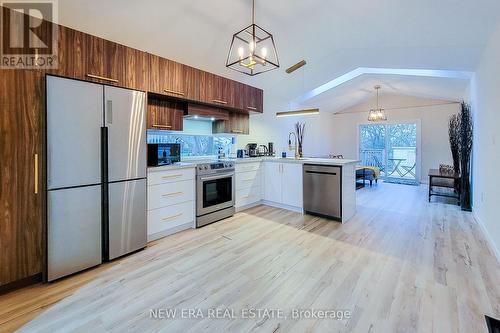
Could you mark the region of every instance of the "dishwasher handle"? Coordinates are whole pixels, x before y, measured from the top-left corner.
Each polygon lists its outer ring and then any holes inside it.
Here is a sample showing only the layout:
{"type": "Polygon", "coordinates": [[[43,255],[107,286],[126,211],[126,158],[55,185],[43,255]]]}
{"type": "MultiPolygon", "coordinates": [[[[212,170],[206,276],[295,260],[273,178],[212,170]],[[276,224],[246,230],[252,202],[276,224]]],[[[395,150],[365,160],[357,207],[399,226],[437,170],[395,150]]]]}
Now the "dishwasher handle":
{"type": "Polygon", "coordinates": [[[334,175],[337,175],[337,173],[333,172],[328,172],[312,171],[306,170],[305,173],[316,174],[334,175]]]}

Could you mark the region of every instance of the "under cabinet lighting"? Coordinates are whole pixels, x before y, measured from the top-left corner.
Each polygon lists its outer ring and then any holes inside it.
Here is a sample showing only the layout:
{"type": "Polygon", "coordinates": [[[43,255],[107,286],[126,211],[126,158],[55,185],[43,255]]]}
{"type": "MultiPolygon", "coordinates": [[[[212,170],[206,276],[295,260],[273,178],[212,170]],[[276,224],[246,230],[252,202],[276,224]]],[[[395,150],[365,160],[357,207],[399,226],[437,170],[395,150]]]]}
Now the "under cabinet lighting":
{"type": "Polygon", "coordinates": [[[310,115],[319,114],[319,110],[320,111],[318,108],[315,108],[311,109],[307,109],[292,111],[276,112],[276,117],[282,117],[299,116],[310,115]]]}

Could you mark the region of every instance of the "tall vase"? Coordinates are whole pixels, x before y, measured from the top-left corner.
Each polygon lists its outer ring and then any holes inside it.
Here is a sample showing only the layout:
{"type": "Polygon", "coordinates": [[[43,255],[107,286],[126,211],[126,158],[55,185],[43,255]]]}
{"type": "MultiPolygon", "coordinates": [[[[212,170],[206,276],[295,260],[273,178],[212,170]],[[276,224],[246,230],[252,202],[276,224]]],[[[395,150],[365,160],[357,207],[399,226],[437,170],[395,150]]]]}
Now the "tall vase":
{"type": "Polygon", "coordinates": [[[303,153],[302,144],[298,144],[298,154],[299,158],[302,158],[303,157],[303,153]]]}
{"type": "Polygon", "coordinates": [[[462,102],[460,117],[460,153],[461,191],[460,201],[461,209],[464,211],[472,211],[471,196],[470,169],[471,165],[471,155],[473,143],[473,124],[470,106],[464,102],[462,102]]]}

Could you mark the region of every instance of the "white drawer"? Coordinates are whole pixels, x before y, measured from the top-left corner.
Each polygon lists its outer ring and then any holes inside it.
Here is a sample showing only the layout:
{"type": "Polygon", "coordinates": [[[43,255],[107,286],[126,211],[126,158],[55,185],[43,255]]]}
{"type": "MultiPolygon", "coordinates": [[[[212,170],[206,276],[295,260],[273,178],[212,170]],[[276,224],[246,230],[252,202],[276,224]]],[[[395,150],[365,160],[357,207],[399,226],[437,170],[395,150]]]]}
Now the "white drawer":
{"type": "Polygon", "coordinates": [[[251,187],[260,186],[261,184],[261,176],[260,178],[261,172],[259,171],[248,171],[250,172],[246,172],[236,173],[235,178],[236,178],[235,185],[235,189],[238,190],[251,187]]]}
{"type": "Polygon", "coordinates": [[[180,169],[165,171],[148,171],[148,185],[155,185],[167,183],[183,181],[188,180],[195,179],[195,168],[190,168],[188,169],[180,169]]]}
{"type": "Polygon", "coordinates": [[[185,181],[177,182],[148,186],[148,210],[150,210],[168,206],[184,202],[191,201],[195,201],[195,180],[187,180],[185,181]]]}
{"type": "Polygon", "coordinates": [[[188,202],[179,204],[157,209],[148,211],[148,235],[152,235],[187,223],[194,222],[194,211],[195,207],[194,202],[188,202]]]}
{"type": "Polygon", "coordinates": [[[261,163],[259,162],[256,162],[252,163],[236,163],[235,166],[235,172],[238,173],[243,172],[256,171],[260,169],[261,163]]]}
{"type": "Polygon", "coordinates": [[[236,191],[236,199],[235,206],[238,207],[245,206],[251,204],[252,204],[261,200],[261,187],[259,186],[243,189],[236,191]]]}

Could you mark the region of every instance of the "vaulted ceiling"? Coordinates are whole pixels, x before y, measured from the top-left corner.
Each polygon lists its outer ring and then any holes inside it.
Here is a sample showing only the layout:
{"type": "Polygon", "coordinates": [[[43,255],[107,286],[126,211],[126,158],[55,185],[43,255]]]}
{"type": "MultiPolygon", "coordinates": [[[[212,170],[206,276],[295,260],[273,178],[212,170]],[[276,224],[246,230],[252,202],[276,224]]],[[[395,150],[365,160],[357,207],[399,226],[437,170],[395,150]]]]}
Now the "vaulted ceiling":
{"type": "MultiPolygon", "coordinates": [[[[256,22],[274,34],[282,67],[275,71],[251,78],[227,69],[225,62],[232,34],[250,23],[251,0],[105,0],[59,0],[59,22],[64,25],[172,59],[186,64],[264,88],[267,98],[293,101],[320,86],[359,67],[414,69],[434,69],[456,71],[474,71],[483,49],[496,25],[500,22],[500,2],[496,0],[427,0],[413,1],[391,0],[315,0],[301,1],[279,0],[256,0],[256,22]],[[290,76],[283,70],[301,59],[307,59],[308,65],[290,76]]],[[[368,98],[375,83],[381,83],[388,92],[414,95],[421,97],[457,100],[465,93],[467,82],[459,79],[370,74],[357,77],[302,104],[325,104],[334,112],[368,98]]]]}

